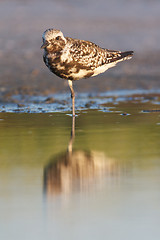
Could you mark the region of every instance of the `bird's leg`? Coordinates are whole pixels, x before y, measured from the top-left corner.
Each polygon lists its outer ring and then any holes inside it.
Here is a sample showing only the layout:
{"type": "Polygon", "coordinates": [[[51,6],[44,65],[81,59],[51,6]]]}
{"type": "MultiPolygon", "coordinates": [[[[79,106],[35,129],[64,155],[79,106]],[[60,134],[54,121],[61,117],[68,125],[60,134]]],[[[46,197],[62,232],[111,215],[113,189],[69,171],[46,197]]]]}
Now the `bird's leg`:
{"type": "Polygon", "coordinates": [[[75,136],[75,116],[73,116],[72,119],[72,125],[71,136],[68,146],[68,151],[70,158],[72,155],[72,148],[75,136]]]}
{"type": "Polygon", "coordinates": [[[72,101],[72,115],[74,118],[75,114],[75,93],[74,92],[72,80],[68,80],[68,84],[70,88],[72,101]]]}

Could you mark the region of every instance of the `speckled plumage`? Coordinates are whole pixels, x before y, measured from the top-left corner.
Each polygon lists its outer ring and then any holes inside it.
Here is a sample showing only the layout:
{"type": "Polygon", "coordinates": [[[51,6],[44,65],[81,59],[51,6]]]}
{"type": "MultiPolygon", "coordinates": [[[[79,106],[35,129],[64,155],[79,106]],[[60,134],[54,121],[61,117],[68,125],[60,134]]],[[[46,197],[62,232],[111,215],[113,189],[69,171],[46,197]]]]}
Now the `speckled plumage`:
{"type": "Polygon", "coordinates": [[[65,79],[74,80],[78,80],[82,78],[86,78],[97,75],[105,71],[109,68],[115,66],[119,62],[131,58],[133,51],[125,52],[115,51],[102,48],[92,42],[64,37],[62,32],[58,30],[53,29],[49,29],[44,32],[43,36],[44,52],[44,61],[48,68],[54,73],[58,76],[65,79]]]}
{"type": "Polygon", "coordinates": [[[68,37],[64,37],[63,33],[59,30],[53,29],[47,29],[43,34],[43,44],[40,48],[44,48],[44,53],[43,58],[46,65],[50,70],[52,72],[63,79],[67,79],[70,88],[72,101],[72,115],[75,116],[75,97],[74,90],[72,84],[73,80],[78,80],[82,78],[86,78],[97,75],[104,72],[108,69],[114,66],[119,62],[125,60],[129,59],[133,56],[133,51],[123,52],[110,50],[102,48],[92,42],[70,38],[68,37]]]}

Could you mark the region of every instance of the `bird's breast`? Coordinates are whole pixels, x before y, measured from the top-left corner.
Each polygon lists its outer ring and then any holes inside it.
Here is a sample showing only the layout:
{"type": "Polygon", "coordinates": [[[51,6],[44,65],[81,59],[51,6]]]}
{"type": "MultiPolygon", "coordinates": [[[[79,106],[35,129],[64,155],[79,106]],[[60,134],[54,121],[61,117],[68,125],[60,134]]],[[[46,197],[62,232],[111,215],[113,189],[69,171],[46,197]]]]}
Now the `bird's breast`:
{"type": "Polygon", "coordinates": [[[82,79],[83,78],[87,78],[93,75],[93,73],[94,73],[90,67],[76,61],[70,56],[69,51],[68,49],[65,49],[65,51],[55,52],[47,52],[47,50],[44,54],[44,61],[46,65],[50,70],[52,72],[58,76],[65,79],[76,80],[82,79]]]}

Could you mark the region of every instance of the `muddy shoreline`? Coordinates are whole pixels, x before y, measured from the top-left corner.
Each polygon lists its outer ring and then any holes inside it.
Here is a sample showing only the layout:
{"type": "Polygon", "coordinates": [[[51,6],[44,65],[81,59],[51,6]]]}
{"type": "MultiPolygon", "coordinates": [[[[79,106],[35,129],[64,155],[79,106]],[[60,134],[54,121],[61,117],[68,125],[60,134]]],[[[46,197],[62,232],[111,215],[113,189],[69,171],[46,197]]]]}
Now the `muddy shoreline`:
{"type": "MultiPolygon", "coordinates": [[[[78,115],[81,111],[96,110],[104,112],[114,112],[114,108],[121,103],[126,104],[134,103],[141,106],[146,103],[149,105],[152,104],[152,108],[145,108],[140,110],[146,112],[151,112],[151,113],[160,111],[159,104],[160,106],[160,91],[156,90],[122,90],[120,91],[111,91],[100,93],[80,93],[76,94],[76,112],[78,115]]],[[[2,98],[0,104],[0,112],[21,113],[50,113],[59,112],[67,114],[71,112],[71,103],[70,94],[63,93],[59,94],[59,93],[55,94],[45,95],[26,95],[21,94],[13,95],[6,95],[2,98]]]]}
{"type": "Polygon", "coordinates": [[[160,40],[159,25],[160,18],[159,15],[160,3],[155,0],[151,2],[142,0],[138,1],[138,3],[130,1],[127,3],[123,0],[111,2],[100,0],[98,6],[96,1],[92,1],[92,10],[90,7],[91,1],[83,1],[79,4],[71,0],[67,2],[61,1],[53,1],[48,0],[45,2],[36,0],[32,1],[20,1],[16,0],[12,1],[0,1],[0,13],[1,17],[0,28],[1,37],[0,42],[0,96],[20,94],[25,95],[47,95],[59,92],[60,93],[68,92],[68,85],[66,81],[59,78],[49,72],[42,59],[43,52],[40,48],[42,41],[42,34],[45,29],[49,27],[59,28],[63,31],[65,36],[69,36],[92,41],[103,47],[125,51],[128,50],[134,50],[134,55],[132,59],[119,64],[105,73],[93,78],[81,80],[75,83],[75,88],[77,92],[104,92],[112,90],[131,89],[155,89],[160,88],[160,73],[159,69],[160,57],[159,38],[160,40]],[[103,11],[106,9],[114,9],[114,12],[103,11]]]}

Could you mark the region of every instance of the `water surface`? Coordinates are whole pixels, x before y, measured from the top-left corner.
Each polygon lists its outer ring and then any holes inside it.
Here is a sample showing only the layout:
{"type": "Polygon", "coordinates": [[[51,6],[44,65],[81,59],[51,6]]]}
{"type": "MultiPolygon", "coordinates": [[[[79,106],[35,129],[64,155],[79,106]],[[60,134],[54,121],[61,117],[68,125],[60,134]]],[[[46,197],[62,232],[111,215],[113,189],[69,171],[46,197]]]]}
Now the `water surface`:
{"type": "Polygon", "coordinates": [[[88,239],[104,239],[104,236],[110,239],[160,239],[159,225],[160,217],[160,210],[159,206],[160,196],[159,186],[160,182],[160,122],[159,101],[157,97],[145,98],[135,97],[131,100],[119,101],[103,104],[103,108],[90,110],[86,109],[80,111],[76,118],[74,135],[72,127],[72,119],[66,112],[48,113],[12,113],[0,112],[0,119],[0,217],[0,239],[6,239],[88,239]]]}

